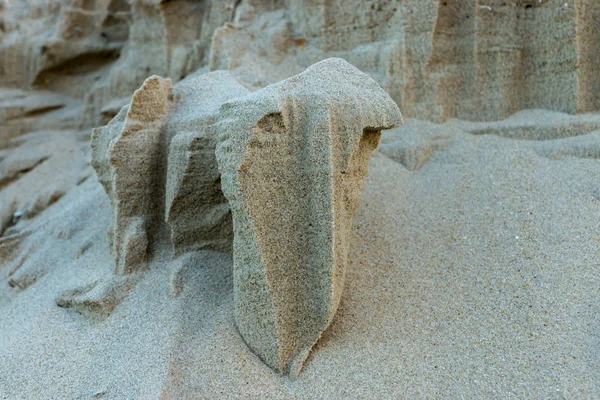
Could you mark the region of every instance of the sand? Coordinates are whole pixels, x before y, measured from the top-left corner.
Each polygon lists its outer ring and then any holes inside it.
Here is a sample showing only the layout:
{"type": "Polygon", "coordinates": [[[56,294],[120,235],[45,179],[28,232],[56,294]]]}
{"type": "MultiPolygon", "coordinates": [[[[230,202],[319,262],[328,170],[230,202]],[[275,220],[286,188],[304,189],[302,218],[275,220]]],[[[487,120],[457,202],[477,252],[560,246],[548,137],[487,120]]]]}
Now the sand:
{"type": "MultiPolygon", "coordinates": [[[[214,252],[196,253],[196,267],[181,269],[181,296],[172,297],[170,275],[173,263],[157,257],[137,285],[108,318],[95,320],[56,305],[56,297],[67,290],[96,281],[112,269],[105,232],[109,221],[109,200],[93,175],[34,219],[21,221],[14,227],[35,232],[22,243],[48,243],[30,247],[23,269],[46,270],[35,283],[24,290],[9,288],[4,279],[0,310],[0,398],[337,398],[594,398],[600,396],[600,319],[598,315],[600,279],[598,252],[600,236],[600,165],[598,158],[567,155],[549,157],[539,152],[541,147],[560,149],[566,139],[528,140],[512,139],[493,134],[474,135],[467,132],[471,123],[456,121],[439,125],[408,119],[406,126],[387,133],[387,142],[401,145],[404,139],[427,131],[410,127],[427,125],[451,136],[450,145],[432,152],[420,168],[411,171],[377,151],[371,161],[360,206],[355,214],[346,286],[337,315],[296,380],[277,375],[257,358],[243,342],[234,325],[231,270],[232,259],[214,252]],[[80,255],[84,236],[94,243],[80,255]]],[[[599,131],[570,138],[580,140],[589,153],[597,154],[599,131]]]]}
{"type": "MultiPolygon", "coordinates": [[[[441,1],[437,0],[368,1],[226,0],[0,0],[0,399],[253,399],[412,398],[600,399],[600,93],[600,2],[594,0],[441,1]],[[182,228],[175,260],[160,242],[149,263],[122,280],[115,279],[115,258],[111,255],[107,232],[112,218],[110,201],[91,166],[90,133],[110,122],[147,78],[156,75],[177,85],[211,71],[227,70],[244,90],[255,91],[296,74],[329,57],[342,57],[375,80],[397,104],[405,118],[405,127],[382,132],[381,144],[372,157],[359,205],[353,220],[347,277],[338,312],[295,379],[275,373],[248,348],[235,324],[232,255],[200,250],[192,234],[198,214],[185,203],[168,223],[182,228]],[[115,294],[114,310],[101,302],[115,294]]],[[[167,122],[175,135],[187,124],[201,121],[184,107],[167,122]]],[[[176,165],[186,167],[190,152],[184,151],[176,165]]],[[[184,193],[197,185],[193,179],[179,189],[184,193]]]]}

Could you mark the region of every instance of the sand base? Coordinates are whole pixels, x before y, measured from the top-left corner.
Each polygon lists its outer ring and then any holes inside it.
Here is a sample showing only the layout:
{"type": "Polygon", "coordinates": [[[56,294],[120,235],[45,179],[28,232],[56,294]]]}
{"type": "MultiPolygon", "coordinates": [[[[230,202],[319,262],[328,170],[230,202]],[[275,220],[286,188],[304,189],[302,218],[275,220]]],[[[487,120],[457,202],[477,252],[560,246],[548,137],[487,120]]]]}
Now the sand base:
{"type": "Polygon", "coordinates": [[[174,272],[167,260],[154,260],[150,269],[108,318],[95,320],[55,305],[62,292],[99,280],[112,269],[105,232],[110,208],[107,197],[93,176],[75,188],[23,228],[39,232],[20,243],[48,241],[52,245],[33,247],[21,269],[46,272],[24,290],[9,287],[4,264],[0,304],[0,398],[166,398],[515,398],[600,398],[600,315],[600,191],[599,130],[566,139],[522,140],[491,134],[470,134],[468,123],[426,124],[445,133],[444,145],[434,147],[413,171],[383,155],[387,143],[413,151],[425,141],[436,140],[419,121],[408,122],[406,127],[389,133],[380,152],[373,156],[360,207],[355,217],[346,287],[336,320],[314,350],[297,381],[276,375],[248,349],[233,325],[231,256],[217,253],[197,254],[193,265],[174,272]],[[173,296],[173,273],[182,287],[180,296],[173,296]]]}

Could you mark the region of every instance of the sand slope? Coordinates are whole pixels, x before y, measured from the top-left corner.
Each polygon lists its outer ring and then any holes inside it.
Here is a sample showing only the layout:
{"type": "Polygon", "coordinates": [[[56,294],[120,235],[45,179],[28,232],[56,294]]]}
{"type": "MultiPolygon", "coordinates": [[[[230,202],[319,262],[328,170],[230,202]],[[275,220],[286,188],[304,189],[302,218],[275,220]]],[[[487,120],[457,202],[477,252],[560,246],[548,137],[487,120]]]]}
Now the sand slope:
{"type": "Polygon", "coordinates": [[[528,140],[506,138],[495,134],[470,134],[471,123],[452,121],[441,126],[409,119],[406,126],[389,133],[379,153],[373,157],[360,206],[355,219],[346,287],[336,319],[308,360],[300,378],[294,381],[276,375],[246,348],[233,323],[231,259],[218,253],[197,253],[179,277],[183,285],[181,296],[171,297],[170,263],[158,258],[127,298],[105,320],[93,320],[56,305],[56,298],[66,290],[93,282],[111,270],[105,232],[108,222],[108,200],[94,176],[73,189],[30,223],[25,220],[14,226],[39,233],[24,240],[19,246],[35,241],[49,244],[30,248],[25,267],[46,262],[46,273],[24,290],[7,287],[6,262],[1,268],[3,290],[13,294],[0,296],[0,398],[156,398],[594,398],[600,396],[600,316],[600,261],[600,165],[598,154],[600,132],[594,131],[564,139],[528,140]],[[421,166],[412,170],[382,154],[394,146],[408,150],[430,139],[426,126],[449,137],[444,147],[432,150],[421,166]],[[82,237],[92,238],[93,244],[81,254],[82,237]]]}

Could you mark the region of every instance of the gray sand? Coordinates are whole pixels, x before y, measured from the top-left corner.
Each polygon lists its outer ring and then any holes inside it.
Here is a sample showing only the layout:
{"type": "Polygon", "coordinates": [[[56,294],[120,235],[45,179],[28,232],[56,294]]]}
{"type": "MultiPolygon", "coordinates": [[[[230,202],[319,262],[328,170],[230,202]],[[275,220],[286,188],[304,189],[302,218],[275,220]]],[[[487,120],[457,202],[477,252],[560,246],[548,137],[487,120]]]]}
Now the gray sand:
{"type": "MultiPolygon", "coordinates": [[[[0,298],[0,398],[131,398],[592,398],[600,398],[600,319],[599,315],[600,165],[597,158],[572,155],[549,156],[539,147],[563,146],[563,140],[516,140],[493,135],[470,135],[464,130],[412,172],[378,152],[373,155],[360,206],[355,216],[346,286],[337,315],[295,381],[275,374],[246,347],[234,325],[230,258],[214,253],[197,254],[197,267],[182,269],[183,293],[178,297],[170,297],[169,265],[157,258],[141,281],[106,320],[93,320],[56,305],[56,298],[66,290],[93,282],[112,270],[105,234],[109,216],[109,202],[96,179],[91,177],[53,205],[53,213],[42,213],[30,228],[39,233],[26,240],[41,242],[40,235],[52,245],[54,262],[48,262],[47,247],[31,246],[24,269],[34,269],[46,262],[47,273],[23,292],[11,287],[0,298]],[[79,256],[84,237],[93,239],[93,245],[79,256]]],[[[390,133],[392,142],[411,135],[411,119],[406,126],[390,133]]],[[[592,155],[599,142],[584,139],[595,132],[579,137],[592,155]]]]}

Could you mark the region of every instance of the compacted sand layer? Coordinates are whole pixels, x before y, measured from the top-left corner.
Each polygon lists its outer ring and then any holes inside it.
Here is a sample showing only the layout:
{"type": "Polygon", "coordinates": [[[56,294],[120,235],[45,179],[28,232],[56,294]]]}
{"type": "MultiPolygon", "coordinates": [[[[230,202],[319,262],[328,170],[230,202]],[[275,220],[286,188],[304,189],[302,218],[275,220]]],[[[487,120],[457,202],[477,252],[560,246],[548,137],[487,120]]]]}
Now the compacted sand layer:
{"type": "Polygon", "coordinates": [[[14,224],[1,243],[20,264],[2,262],[0,309],[0,398],[109,398],[280,398],[600,398],[600,251],[600,132],[591,128],[563,134],[572,116],[529,110],[530,120],[541,126],[556,119],[562,133],[524,134],[522,111],[514,125],[519,134],[511,135],[511,121],[483,126],[453,120],[442,126],[410,119],[405,126],[385,134],[380,149],[372,158],[360,206],[354,219],[349,271],[342,303],[334,321],[309,358],[300,377],[295,380],[275,374],[248,349],[233,324],[231,256],[218,253],[198,253],[173,284],[169,258],[157,259],[125,300],[106,319],[92,319],[56,305],[56,299],[67,290],[93,283],[112,271],[106,235],[110,209],[108,198],[93,175],[79,183],[35,218],[14,224]],[[36,281],[10,287],[7,275],[12,267],[14,276],[32,275],[36,281]],[[174,285],[183,284],[180,296],[172,296],[174,285]]]}

